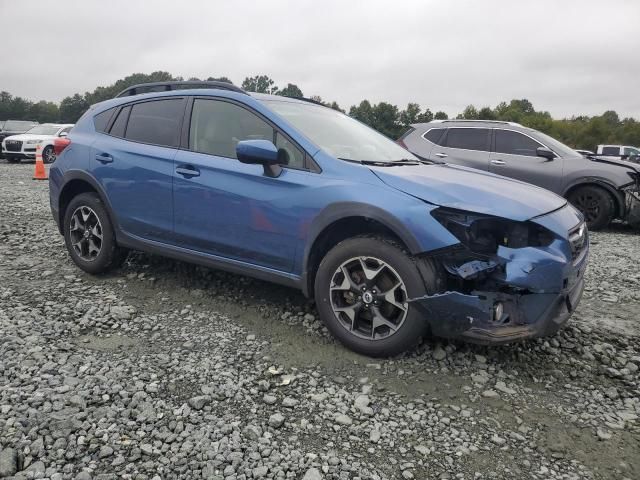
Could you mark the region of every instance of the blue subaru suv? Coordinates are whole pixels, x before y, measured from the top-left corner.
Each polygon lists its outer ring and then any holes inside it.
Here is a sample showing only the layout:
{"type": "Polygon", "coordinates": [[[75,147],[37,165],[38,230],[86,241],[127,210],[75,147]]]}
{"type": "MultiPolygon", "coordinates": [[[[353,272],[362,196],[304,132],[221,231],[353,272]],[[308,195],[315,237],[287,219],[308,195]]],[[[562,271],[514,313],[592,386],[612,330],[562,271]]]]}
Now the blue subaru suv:
{"type": "Polygon", "coordinates": [[[420,159],[384,136],[344,114],[308,100],[249,93],[229,84],[175,82],[132,86],[117,97],[89,108],[67,137],[56,142],[58,157],[50,172],[50,205],[73,262],[87,273],[98,274],[118,265],[131,248],[296,287],[316,302],[321,319],[338,339],[354,351],[373,356],[399,354],[427,334],[460,338],[479,343],[501,343],[529,337],[553,334],[567,321],[581,299],[588,254],[588,237],[582,215],[562,198],[538,187],[473,169],[420,159]]]}

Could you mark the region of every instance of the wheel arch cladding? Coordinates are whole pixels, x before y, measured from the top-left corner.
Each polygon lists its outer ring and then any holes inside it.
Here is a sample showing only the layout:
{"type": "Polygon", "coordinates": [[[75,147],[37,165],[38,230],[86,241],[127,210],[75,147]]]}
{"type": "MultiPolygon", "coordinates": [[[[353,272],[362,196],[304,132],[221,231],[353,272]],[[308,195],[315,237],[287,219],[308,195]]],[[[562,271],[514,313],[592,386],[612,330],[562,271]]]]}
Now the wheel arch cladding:
{"type": "Polygon", "coordinates": [[[91,192],[96,193],[103,203],[111,220],[114,225],[114,229],[116,229],[116,223],[113,221],[114,217],[109,203],[97,182],[90,176],[84,172],[78,171],[74,172],[68,172],[58,198],[58,225],[60,233],[63,234],[63,228],[65,212],[67,207],[74,197],[82,193],[87,193],[91,192]]]}
{"type": "Polygon", "coordinates": [[[429,214],[430,206],[421,202],[420,213],[411,208],[403,212],[408,218],[400,218],[382,209],[368,205],[353,203],[334,205],[322,212],[311,227],[305,249],[302,282],[303,293],[309,297],[313,297],[315,277],[320,263],[328,251],[343,240],[365,234],[379,234],[393,239],[403,248],[414,255],[460,243],[429,214]],[[417,216],[422,216],[416,221],[406,221],[417,216]]]}

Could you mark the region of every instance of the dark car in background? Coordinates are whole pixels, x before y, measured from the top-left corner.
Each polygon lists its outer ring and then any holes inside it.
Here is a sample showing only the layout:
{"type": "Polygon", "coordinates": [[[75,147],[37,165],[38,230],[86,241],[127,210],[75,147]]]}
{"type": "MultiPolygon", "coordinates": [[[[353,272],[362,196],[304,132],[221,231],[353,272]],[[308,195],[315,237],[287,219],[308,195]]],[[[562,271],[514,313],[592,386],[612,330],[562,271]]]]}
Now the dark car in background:
{"type": "Polygon", "coordinates": [[[589,228],[595,230],[605,228],[614,218],[622,219],[635,226],[640,226],[640,165],[620,160],[584,156],[548,135],[512,122],[477,120],[442,120],[413,125],[397,142],[421,158],[466,166],[519,180],[545,188],[566,198],[584,214],[589,228]]]}
{"type": "MultiPolygon", "coordinates": [[[[0,130],[0,143],[7,137],[24,133],[32,128],[39,123],[34,121],[12,120],[7,120],[2,124],[2,128],[0,130]]],[[[0,151],[0,157],[2,154],[0,151]]]]}

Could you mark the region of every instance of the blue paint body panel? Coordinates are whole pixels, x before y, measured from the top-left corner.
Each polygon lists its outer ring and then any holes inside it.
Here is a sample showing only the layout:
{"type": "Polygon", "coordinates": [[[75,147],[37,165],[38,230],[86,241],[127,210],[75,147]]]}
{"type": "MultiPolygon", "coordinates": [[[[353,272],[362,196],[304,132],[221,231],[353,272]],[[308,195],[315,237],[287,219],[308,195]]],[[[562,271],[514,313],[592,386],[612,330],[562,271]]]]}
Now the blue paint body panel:
{"type": "MultiPolygon", "coordinates": [[[[114,222],[117,241],[123,245],[217,265],[301,288],[305,293],[308,264],[317,237],[334,222],[353,217],[373,219],[395,232],[413,255],[422,255],[460,245],[460,241],[430,214],[435,208],[444,207],[500,217],[518,222],[533,221],[553,232],[554,240],[548,247],[500,248],[496,257],[506,268],[494,278],[508,286],[557,297],[576,285],[577,280],[569,285],[565,281],[583,267],[572,262],[568,234],[582,219],[561,197],[531,185],[462,167],[445,165],[371,166],[339,160],[323,150],[261,100],[292,102],[299,101],[280,97],[253,96],[222,90],[203,89],[156,93],[114,99],[96,105],[79,120],[69,136],[72,143],[59,157],[50,170],[50,203],[56,222],[62,223],[61,196],[66,186],[81,180],[96,190],[106,204],[114,222]],[[285,167],[277,178],[265,175],[262,165],[246,164],[234,159],[193,152],[183,147],[171,148],[133,142],[94,131],[93,116],[114,107],[147,99],[171,96],[220,98],[240,104],[260,114],[300,146],[317,167],[317,171],[298,170],[285,167]]],[[[244,153],[267,155],[268,145],[243,141],[244,153]]]]}

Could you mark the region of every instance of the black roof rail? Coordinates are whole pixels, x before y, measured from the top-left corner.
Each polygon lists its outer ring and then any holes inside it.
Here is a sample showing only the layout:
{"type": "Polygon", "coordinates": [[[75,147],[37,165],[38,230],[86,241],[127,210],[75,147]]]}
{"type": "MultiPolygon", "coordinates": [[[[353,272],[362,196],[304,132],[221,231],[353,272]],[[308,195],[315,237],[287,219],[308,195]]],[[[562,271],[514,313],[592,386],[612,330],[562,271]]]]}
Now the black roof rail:
{"type": "Polygon", "coordinates": [[[153,92],[178,90],[198,88],[205,88],[220,89],[232,91],[239,93],[248,94],[244,90],[230,83],[218,81],[168,81],[164,82],[154,82],[138,84],[128,87],[119,93],[115,98],[123,97],[153,92]]]}

